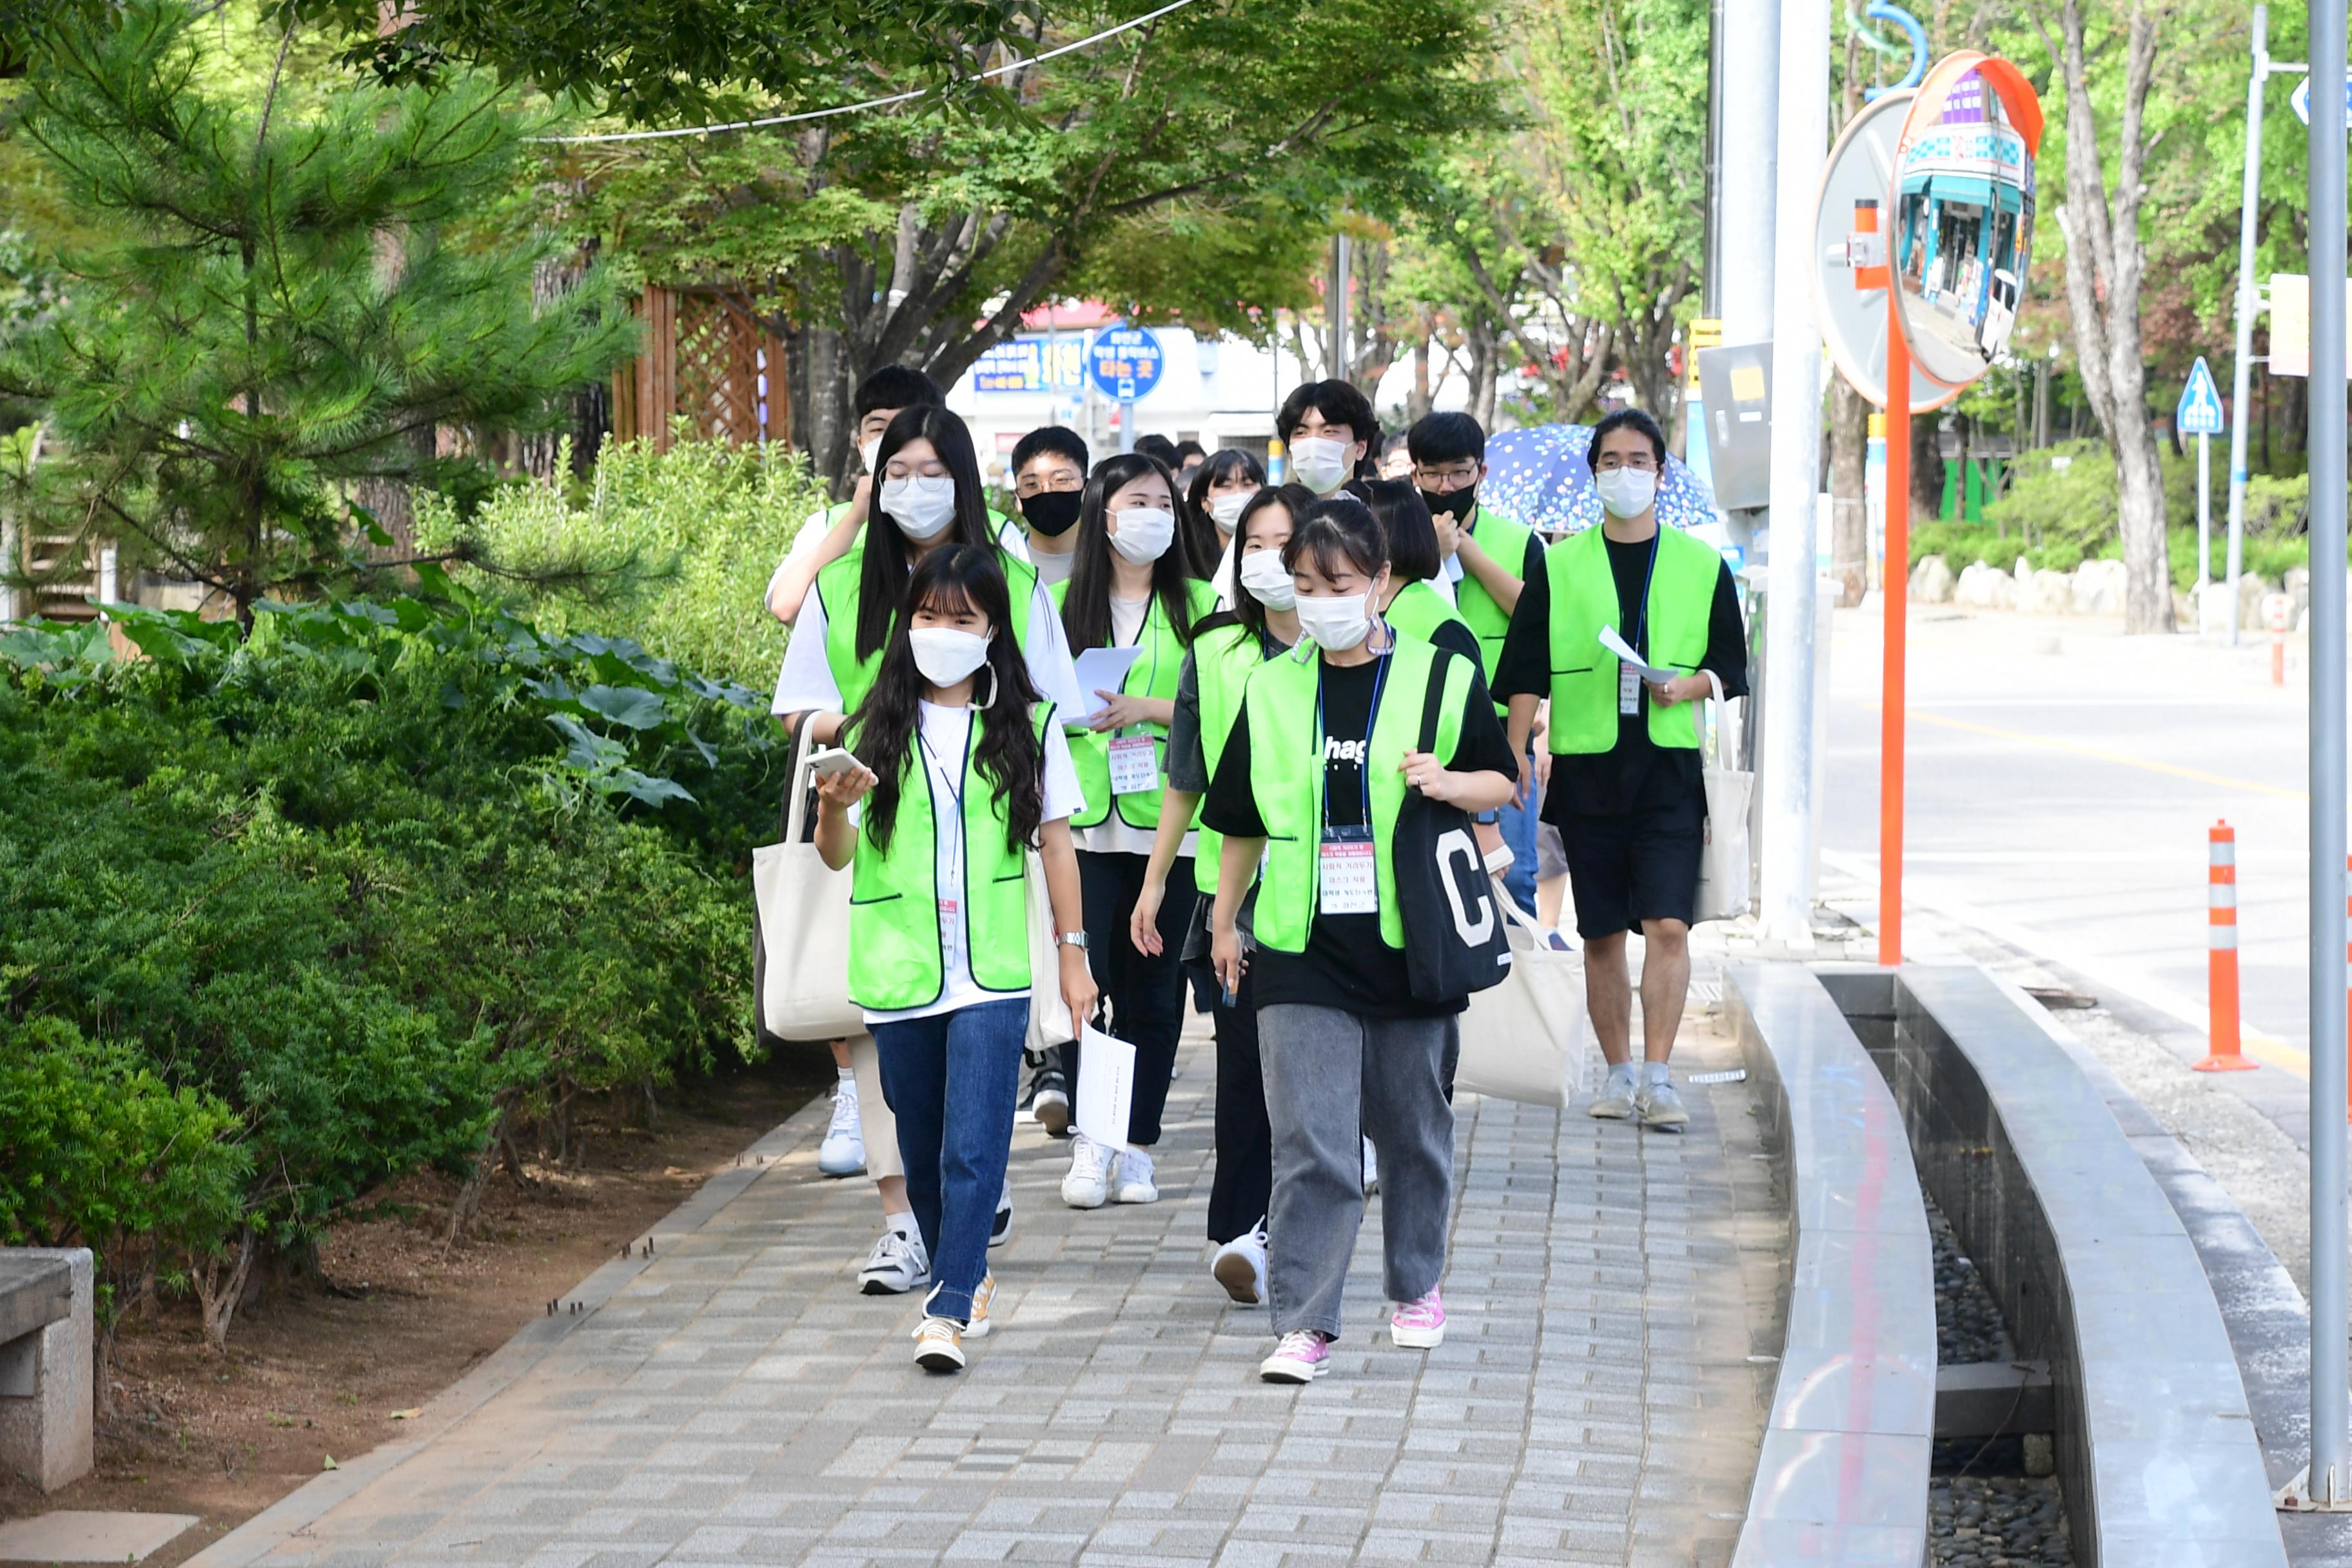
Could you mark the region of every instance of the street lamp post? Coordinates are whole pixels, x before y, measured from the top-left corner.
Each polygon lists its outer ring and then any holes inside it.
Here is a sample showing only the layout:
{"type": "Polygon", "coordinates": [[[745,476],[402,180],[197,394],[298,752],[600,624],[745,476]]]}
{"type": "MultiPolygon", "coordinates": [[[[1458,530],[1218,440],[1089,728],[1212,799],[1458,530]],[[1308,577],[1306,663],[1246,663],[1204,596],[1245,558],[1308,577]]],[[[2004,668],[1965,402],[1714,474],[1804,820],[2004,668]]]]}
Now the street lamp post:
{"type": "MultiPolygon", "coordinates": [[[[2227,531],[2228,634],[2230,646],[2236,646],[2240,634],[2239,583],[2242,570],[2252,323],[2258,303],[2253,275],[2259,191],[2264,87],[2273,67],[2267,52],[2267,5],[2258,4],[2252,9],[2252,62],[2247,100],[2236,310],[2227,531]]],[[[2201,626],[2203,611],[2200,598],[2199,616],[2201,626]]]]}

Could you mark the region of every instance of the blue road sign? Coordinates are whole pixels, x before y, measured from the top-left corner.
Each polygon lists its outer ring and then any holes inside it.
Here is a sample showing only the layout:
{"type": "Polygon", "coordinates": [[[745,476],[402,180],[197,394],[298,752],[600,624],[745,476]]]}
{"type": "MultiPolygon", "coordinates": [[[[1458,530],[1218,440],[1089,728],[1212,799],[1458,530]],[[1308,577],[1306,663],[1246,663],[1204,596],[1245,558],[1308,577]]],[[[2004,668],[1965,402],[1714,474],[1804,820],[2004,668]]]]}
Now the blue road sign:
{"type": "MultiPolygon", "coordinates": [[[[2291,107],[2299,120],[2307,127],[2310,118],[2309,108],[2310,79],[2306,76],[2298,82],[2291,96],[2291,107]]],[[[2352,79],[2347,79],[2347,114],[2352,116],[2352,79]]]]}
{"type": "Polygon", "coordinates": [[[1119,323],[1101,330],[1088,344],[1088,374],[1104,395],[1122,403],[1134,402],[1149,394],[1161,376],[1163,364],[1162,346],[1149,330],[1119,323]]]}
{"type": "Polygon", "coordinates": [[[2225,427],[2224,407],[2214,379],[2203,357],[2199,356],[2176,409],[2176,429],[2181,436],[2222,434],[2225,427]]]}

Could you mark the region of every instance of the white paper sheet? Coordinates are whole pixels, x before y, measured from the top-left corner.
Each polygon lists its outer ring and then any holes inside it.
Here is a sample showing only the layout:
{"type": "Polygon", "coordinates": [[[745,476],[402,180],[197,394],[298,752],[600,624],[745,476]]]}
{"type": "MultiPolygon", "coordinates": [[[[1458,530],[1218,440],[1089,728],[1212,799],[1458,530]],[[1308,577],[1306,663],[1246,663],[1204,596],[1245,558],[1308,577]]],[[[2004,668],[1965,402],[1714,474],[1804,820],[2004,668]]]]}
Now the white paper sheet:
{"type": "Polygon", "coordinates": [[[1132,1089],[1138,1056],[1135,1047],[1087,1026],[1083,1030],[1074,1109],[1076,1130],[1092,1142],[1117,1149],[1133,1149],[1129,1140],[1132,1089]]]}
{"type": "Polygon", "coordinates": [[[1676,677],[1679,672],[1646,665],[1636,652],[1625,643],[1613,627],[1604,626],[1600,632],[1598,640],[1602,647],[1619,658],[1622,664],[1633,667],[1644,683],[1662,685],[1676,677]]]}
{"type": "Polygon", "coordinates": [[[1121,647],[1091,647],[1076,653],[1075,663],[1077,683],[1087,706],[1077,718],[1089,719],[1100,712],[1107,704],[1096,694],[1099,690],[1118,691],[1130,668],[1144,651],[1139,645],[1121,647]]]}

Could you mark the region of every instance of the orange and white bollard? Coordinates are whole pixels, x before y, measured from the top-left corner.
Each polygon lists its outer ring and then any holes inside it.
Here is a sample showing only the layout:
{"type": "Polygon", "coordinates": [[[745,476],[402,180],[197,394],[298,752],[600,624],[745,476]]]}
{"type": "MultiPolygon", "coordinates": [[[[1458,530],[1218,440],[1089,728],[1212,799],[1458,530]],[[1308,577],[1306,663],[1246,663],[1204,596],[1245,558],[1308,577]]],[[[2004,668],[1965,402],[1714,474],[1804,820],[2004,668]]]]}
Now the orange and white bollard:
{"type": "Polygon", "coordinates": [[[2195,1070],[2210,1072],[2249,1070],[2259,1065],[2242,1057],[2241,1041],[2234,830],[2221,820],[2209,830],[2209,1055],[2195,1065],[2195,1070]]]}
{"type": "Polygon", "coordinates": [[[2275,686],[2284,686],[2286,635],[2293,600],[2285,593],[2264,595],[2263,608],[2272,637],[2272,683],[2275,686]]]}

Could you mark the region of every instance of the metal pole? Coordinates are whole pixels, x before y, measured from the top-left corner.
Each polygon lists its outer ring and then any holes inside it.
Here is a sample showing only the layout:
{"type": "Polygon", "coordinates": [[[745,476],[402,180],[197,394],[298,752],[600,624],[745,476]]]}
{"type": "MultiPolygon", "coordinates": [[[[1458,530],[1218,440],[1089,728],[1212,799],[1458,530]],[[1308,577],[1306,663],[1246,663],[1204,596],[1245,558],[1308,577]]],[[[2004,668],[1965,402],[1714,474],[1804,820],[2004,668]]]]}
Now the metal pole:
{"type": "Polygon", "coordinates": [[[1764,940],[1800,949],[1810,947],[1813,860],[1813,778],[1817,551],[1815,536],[1821,438],[1821,337],[1813,302],[1811,243],[1821,164],[1827,148],[1831,22],[1828,0],[1783,0],[1780,16],[1776,245],[1773,299],[1770,523],[1762,775],[1765,805],[1760,823],[1759,918],[1764,940]]]}
{"type": "Polygon", "coordinates": [[[1349,237],[1344,234],[1336,237],[1335,293],[1331,315],[1333,340],[1330,360],[1333,378],[1344,380],[1349,377],[1349,368],[1351,324],[1350,317],[1351,247],[1349,237]]]}
{"type": "MultiPolygon", "coordinates": [[[[1767,342],[1773,327],[1780,0],[1740,0],[1724,8],[1723,51],[1727,66],[1722,83],[1722,142],[1718,193],[1720,223],[1717,245],[1724,272],[1717,288],[1727,345],[1767,342]]],[[[1812,215],[1808,209],[1804,226],[1810,234],[1812,215]]]]}
{"type": "Polygon", "coordinates": [[[2252,13],[2252,63],[2247,101],[2235,329],[2227,531],[2228,641],[2236,647],[2240,634],[2240,597],[2248,439],[2248,412],[2253,318],[2257,304],[2253,276],[2259,192],[2264,88],[2271,66],[2267,49],[2267,6],[2257,4],[2252,13]]]}
{"type": "Polygon", "coordinates": [[[2198,523],[2199,554],[2196,595],[2193,603],[2198,622],[2197,632],[2201,635],[2204,624],[2204,604],[2210,572],[2210,436],[2200,433],[2198,437],[2198,523]]]}
{"type": "MultiPolygon", "coordinates": [[[[1888,342],[1886,370],[1885,493],[1885,565],[1882,574],[1883,632],[1879,879],[1879,964],[1892,968],[1902,963],[1902,900],[1904,842],[1908,530],[1910,507],[1911,423],[1911,361],[1897,315],[1894,268],[1887,295],[1888,342]]],[[[1888,238],[1891,265],[1894,239],[1888,238]]]]}
{"type": "Polygon", "coordinates": [[[2347,0],[2311,0],[2308,189],[2311,296],[2307,451],[2310,468],[2309,854],[2311,1105],[2311,1496],[2330,1501],[2352,1497],[2352,1468],[2347,1468],[2347,1319],[2352,1319],[2352,1296],[2347,1295],[2346,1156],[2347,1059],[2334,1043],[2347,1039],[2347,904],[2336,868],[2346,863],[2346,697],[2347,363],[2346,354],[2347,188],[2347,0]]]}
{"type": "Polygon", "coordinates": [[[1706,196],[1703,241],[1702,316],[1721,319],[1724,263],[1722,222],[1725,85],[1726,5],[1723,0],[1711,0],[1709,27],[1709,107],[1706,156],[1706,196]]]}

